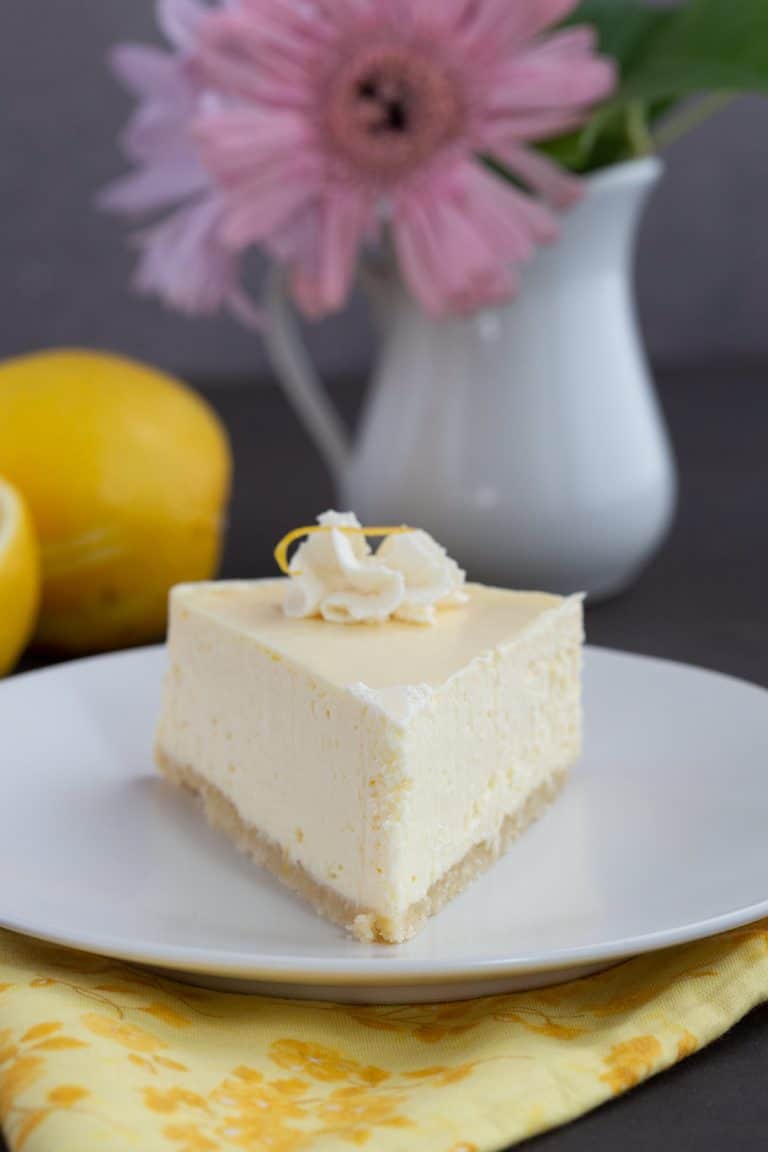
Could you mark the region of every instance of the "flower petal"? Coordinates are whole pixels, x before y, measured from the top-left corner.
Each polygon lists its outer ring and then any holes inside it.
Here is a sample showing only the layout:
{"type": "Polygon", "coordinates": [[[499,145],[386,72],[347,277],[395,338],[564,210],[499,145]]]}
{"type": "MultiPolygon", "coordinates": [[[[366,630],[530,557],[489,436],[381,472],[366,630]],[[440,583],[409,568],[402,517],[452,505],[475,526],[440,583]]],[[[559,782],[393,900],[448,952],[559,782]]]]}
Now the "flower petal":
{"type": "Polygon", "coordinates": [[[514,286],[514,267],[530,258],[537,243],[552,239],[557,232],[552,215],[510,185],[505,185],[469,158],[456,158],[449,167],[435,169],[426,185],[397,197],[393,225],[396,248],[407,282],[428,313],[438,316],[485,306],[509,295],[514,286]]]}
{"type": "Polygon", "coordinates": [[[318,213],[318,225],[315,231],[314,242],[292,268],[292,286],[299,305],[307,315],[317,317],[339,310],[346,303],[353,282],[359,249],[368,226],[371,206],[363,195],[353,189],[339,190],[326,194],[318,213]]]}
{"type": "Polygon", "coordinates": [[[505,164],[513,174],[517,176],[534,192],[540,195],[554,208],[561,210],[571,207],[581,199],[584,193],[584,186],[582,181],[564,170],[543,154],[534,150],[514,145],[508,148],[500,147],[495,153],[505,164]]]}
{"type": "Polygon", "coordinates": [[[195,133],[205,157],[223,181],[233,181],[248,175],[256,175],[263,164],[282,158],[297,158],[297,150],[310,143],[310,130],[304,118],[289,110],[281,112],[241,106],[203,114],[195,124],[195,133]]]}
{"type": "Polygon", "coordinates": [[[157,0],[156,9],[158,23],[170,43],[180,52],[191,52],[197,47],[201,22],[210,10],[198,0],[157,0]]]}
{"type": "Polygon", "coordinates": [[[260,101],[265,77],[292,83],[298,91],[306,91],[312,72],[312,65],[321,62],[328,49],[328,37],[335,25],[318,20],[312,21],[293,4],[262,4],[262,0],[241,0],[240,4],[215,12],[206,19],[203,26],[201,53],[202,68],[209,83],[224,94],[245,100],[260,101]],[[253,12],[258,7],[258,18],[253,12]]]}
{"type": "Polygon", "coordinates": [[[147,45],[124,43],[115,46],[110,53],[109,59],[112,70],[121,82],[135,95],[141,99],[166,99],[176,93],[178,88],[178,61],[173,55],[160,49],[147,45]]]}
{"type": "Polygon", "coordinates": [[[592,54],[590,30],[576,28],[557,34],[531,49],[518,54],[501,66],[496,73],[489,97],[488,110],[495,115],[527,109],[548,108],[571,109],[592,104],[608,95],[616,84],[616,70],[612,61],[592,54]]]}
{"type": "Polygon", "coordinates": [[[183,111],[176,107],[162,103],[148,101],[141,104],[120,136],[120,146],[127,157],[133,161],[145,163],[157,162],[165,164],[170,157],[178,157],[192,161],[195,155],[195,146],[190,131],[191,109],[183,111]]]}
{"type": "Polygon", "coordinates": [[[524,43],[565,19],[578,6],[579,0],[517,0],[512,5],[506,0],[486,0],[482,7],[487,8],[492,19],[494,7],[497,12],[506,13],[506,26],[504,30],[504,41],[507,48],[524,43]]]}
{"type": "Polygon", "coordinates": [[[136,237],[142,252],[136,273],[135,288],[142,293],[158,295],[170,306],[186,314],[212,314],[224,304],[236,281],[234,257],[221,246],[218,235],[222,207],[215,197],[209,196],[181,210],[136,237]]]}
{"type": "Polygon", "coordinates": [[[458,49],[458,58],[475,68],[486,67],[507,57],[551,26],[559,22],[575,8],[578,0],[514,0],[482,0],[481,4],[473,0],[453,0],[454,26],[450,31],[458,49]]]}
{"type": "Polygon", "coordinates": [[[473,136],[478,151],[483,151],[503,157],[505,147],[525,141],[540,141],[573,130],[583,125],[585,116],[583,111],[555,109],[534,109],[511,112],[485,122],[479,115],[473,127],[473,136]]]}
{"type": "Polygon", "coordinates": [[[204,162],[223,188],[227,207],[223,228],[226,242],[236,248],[267,241],[285,230],[287,222],[304,213],[308,204],[317,197],[322,177],[311,147],[304,119],[289,111],[267,113],[257,108],[241,106],[202,116],[197,123],[197,134],[204,162]]]}
{"type": "Polygon", "coordinates": [[[102,190],[97,197],[97,205],[102,209],[122,214],[138,214],[170,206],[179,200],[206,189],[209,185],[209,179],[199,164],[179,162],[147,166],[115,181],[102,190]]]}

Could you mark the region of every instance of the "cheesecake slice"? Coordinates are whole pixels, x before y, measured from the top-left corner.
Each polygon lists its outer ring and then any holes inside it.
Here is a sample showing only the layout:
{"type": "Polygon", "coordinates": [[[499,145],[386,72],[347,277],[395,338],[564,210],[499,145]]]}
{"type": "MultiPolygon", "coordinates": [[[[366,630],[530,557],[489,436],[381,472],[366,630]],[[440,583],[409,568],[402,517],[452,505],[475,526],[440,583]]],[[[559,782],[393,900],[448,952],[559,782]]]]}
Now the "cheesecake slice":
{"type": "Polygon", "coordinates": [[[158,768],[170,779],[199,793],[210,821],[323,914],[363,940],[403,942],[490,865],[557,794],[581,745],[580,667],[583,632],[581,599],[466,585],[451,609],[438,611],[429,622],[413,623],[424,607],[417,590],[400,620],[388,600],[387,619],[367,623],[357,601],[372,591],[368,581],[351,604],[355,622],[349,624],[344,596],[289,610],[286,590],[297,581],[284,579],[180,586],[172,592],[168,667],[157,739],[158,768]]]}

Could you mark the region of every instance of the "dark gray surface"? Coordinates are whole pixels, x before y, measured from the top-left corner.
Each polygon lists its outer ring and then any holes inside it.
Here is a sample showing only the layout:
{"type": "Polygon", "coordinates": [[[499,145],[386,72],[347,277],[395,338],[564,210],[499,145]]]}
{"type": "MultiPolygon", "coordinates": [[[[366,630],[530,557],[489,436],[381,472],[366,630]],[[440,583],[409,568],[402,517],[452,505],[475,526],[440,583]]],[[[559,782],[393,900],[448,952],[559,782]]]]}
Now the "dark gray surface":
{"type": "MultiPolygon", "coordinates": [[[[588,633],[593,643],[699,663],[768,685],[766,638],[768,631],[768,535],[764,508],[768,476],[765,430],[768,425],[768,368],[733,363],[660,372],[661,391],[681,465],[681,505],[677,526],[665,549],[628,595],[588,611],[588,633]]],[[[531,1143],[536,1152],[642,1152],[649,1148],[697,1152],[750,1152],[765,1148],[768,1119],[768,1007],[755,1012],[718,1043],[586,1118],[531,1143]]],[[[259,575],[271,571],[271,548],[284,532],[333,502],[329,481],[281,396],[271,389],[255,390],[224,385],[210,393],[232,431],[237,463],[236,491],[225,563],[227,575],[259,575]]],[[[341,404],[352,417],[360,398],[358,388],[338,388],[341,404]]]]}
{"type": "MultiPolygon", "coordinates": [[[[158,39],[151,0],[89,0],[2,0],[0,7],[0,158],[0,357],[63,343],[95,345],[120,351],[181,372],[263,375],[264,359],[258,340],[226,319],[197,323],[166,313],[153,302],[133,298],[129,289],[131,262],[124,225],[93,211],[94,191],[124,169],[115,142],[131,103],[110,76],[105,63],[108,47],[117,40],[158,39]]],[[[642,238],[639,265],[639,303],[649,345],[656,356],[679,357],[735,352],[768,355],[765,301],[768,294],[768,230],[765,207],[768,197],[768,100],[754,97],[734,105],[669,151],[670,170],[650,207],[642,238]]],[[[366,330],[357,320],[328,325],[315,334],[314,345],[327,371],[359,373],[367,354],[366,330]]]]}

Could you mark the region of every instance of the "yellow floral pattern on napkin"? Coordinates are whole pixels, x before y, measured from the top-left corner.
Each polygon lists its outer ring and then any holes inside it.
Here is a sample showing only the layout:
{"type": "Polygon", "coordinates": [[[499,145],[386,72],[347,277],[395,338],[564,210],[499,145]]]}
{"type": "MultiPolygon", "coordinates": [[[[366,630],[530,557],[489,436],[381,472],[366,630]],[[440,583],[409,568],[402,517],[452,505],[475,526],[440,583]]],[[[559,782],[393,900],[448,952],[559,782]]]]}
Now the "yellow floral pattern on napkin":
{"type": "Polygon", "coordinates": [[[120,1152],[134,1148],[146,1152],[341,1152],[364,1148],[384,1152],[492,1152],[564,1122],[625,1091],[712,1041],[768,995],[768,921],[706,941],[633,960],[596,976],[554,988],[459,1003],[375,1008],[289,1001],[212,992],[178,983],[137,967],[68,951],[0,932],[0,1124],[12,1152],[120,1152]]]}

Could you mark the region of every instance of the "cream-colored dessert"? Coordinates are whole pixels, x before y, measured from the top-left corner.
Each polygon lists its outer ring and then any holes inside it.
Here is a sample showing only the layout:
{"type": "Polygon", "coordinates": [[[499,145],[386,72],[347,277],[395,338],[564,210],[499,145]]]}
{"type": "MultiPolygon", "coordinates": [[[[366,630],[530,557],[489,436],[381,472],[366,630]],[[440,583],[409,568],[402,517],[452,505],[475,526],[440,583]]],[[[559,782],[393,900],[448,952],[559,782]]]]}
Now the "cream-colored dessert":
{"type": "Polygon", "coordinates": [[[402,942],[489,865],[555,795],[581,748],[580,666],[583,625],[581,600],[462,584],[464,575],[423,532],[388,538],[373,557],[363,537],[348,535],[349,518],[329,517],[322,535],[312,537],[295,555],[291,579],[180,586],[172,592],[168,671],[156,749],[160,770],[201,794],[210,820],[328,917],[363,938],[402,942]]]}

